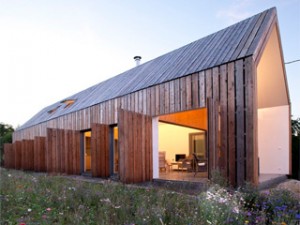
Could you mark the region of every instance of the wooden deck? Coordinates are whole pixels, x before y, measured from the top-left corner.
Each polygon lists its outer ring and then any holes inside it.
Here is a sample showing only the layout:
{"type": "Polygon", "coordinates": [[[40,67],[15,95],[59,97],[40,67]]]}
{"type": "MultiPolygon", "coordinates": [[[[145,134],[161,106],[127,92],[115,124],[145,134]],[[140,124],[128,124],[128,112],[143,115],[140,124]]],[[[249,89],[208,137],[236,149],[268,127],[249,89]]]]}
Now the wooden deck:
{"type": "Polygon", "coordinates": [[[206,181],[208,176],[207,172],[198,172],[194,177],[194,172],[181,171],[175,170],[171,170],[169,171],[161,171],[159,174],[159,179],[164,180],[174,181],[178,181],[197,182],[201,182],[206,181]]]}

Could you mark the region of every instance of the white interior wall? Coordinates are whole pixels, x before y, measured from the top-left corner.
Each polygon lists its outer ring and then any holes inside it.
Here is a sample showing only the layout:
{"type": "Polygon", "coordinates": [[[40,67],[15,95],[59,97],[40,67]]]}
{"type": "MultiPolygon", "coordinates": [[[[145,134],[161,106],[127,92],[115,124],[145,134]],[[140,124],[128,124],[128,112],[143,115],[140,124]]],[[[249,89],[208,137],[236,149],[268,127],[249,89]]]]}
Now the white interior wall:
{"type": "Polygon", "coordinates": [[[199,130],[185,127],[179,126],[163,123],[159,123],[159,141],[158,145],[159,147],[159,151],[165,151],[166,153],[166,159],[170,162],[175,161],[175,155],[178,154],[184,154],[189,155],[189,134],[192,133],[197,133],[202,132],[199,130]]]}
{"type": "Polygon", "coordinates": [[[153,159],[153,178],[159,178],[159,168],[158,151],[158,136],[159,138],[158,129],[158,117],[153,117],[152,122],[152,144],[153,152],[152,150],[153,156],[152,155],[153,159]]]}
{"type": "Polygon", "coordinates": [[[289,174],[289,125],[290,121],[289,112],[289,106],[280,106],[276,107],[258,109],[258,153],[260,161],[260,174],[289,174]]]}

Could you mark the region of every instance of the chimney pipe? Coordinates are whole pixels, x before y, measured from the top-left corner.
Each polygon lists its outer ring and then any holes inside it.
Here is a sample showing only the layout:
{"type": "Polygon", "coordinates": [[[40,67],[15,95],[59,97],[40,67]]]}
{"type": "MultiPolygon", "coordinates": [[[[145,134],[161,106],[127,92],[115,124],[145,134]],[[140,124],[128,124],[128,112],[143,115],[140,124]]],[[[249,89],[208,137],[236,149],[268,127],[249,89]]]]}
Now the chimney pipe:
{"type": "Polygon", "coordinates": [[[134,59],[136,63],[136,66],[139,66],[140,64],[140,62],[142,58],[141,56],[134,56],[134,59]]]}

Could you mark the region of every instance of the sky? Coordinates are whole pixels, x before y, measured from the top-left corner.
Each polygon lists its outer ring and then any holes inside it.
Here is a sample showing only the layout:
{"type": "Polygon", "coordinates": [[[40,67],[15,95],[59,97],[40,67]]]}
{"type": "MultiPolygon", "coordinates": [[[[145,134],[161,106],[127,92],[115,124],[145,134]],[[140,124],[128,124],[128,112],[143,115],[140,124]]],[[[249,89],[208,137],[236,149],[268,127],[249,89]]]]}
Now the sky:
{"type": "MultiPolygon", "coordinates": [[[[277,9],[284,61],[288,62],[300,59],[300,0],[168,0],[126,0],[12,0],[0,0],[0,122],[13,125],[15,128],[23,124],[43,108],[91,86],[123,72],[135,66],[134,56],[141,55],[143,63],[201,38],[272,7],[277,9]]],[[[290,64],[286,64],[286,71],[292,108],[293,118],[300,117],[300,61],[290,64]]]]}

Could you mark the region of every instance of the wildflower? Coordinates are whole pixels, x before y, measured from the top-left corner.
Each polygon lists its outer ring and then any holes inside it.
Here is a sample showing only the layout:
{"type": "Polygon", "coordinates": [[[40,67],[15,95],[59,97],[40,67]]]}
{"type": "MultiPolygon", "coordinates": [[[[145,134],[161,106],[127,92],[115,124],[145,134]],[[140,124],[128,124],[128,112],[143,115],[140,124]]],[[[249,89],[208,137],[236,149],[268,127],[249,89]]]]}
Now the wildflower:
{"type": "Polygon", "coordinates": [[[234,213],[238,214],[239,212],[239,208],[238,207],[234,207],[233,210],[234,213]]]}
{"type": "Polygon", "coordinates": [[[11,177],[11,174],[8,174],[8,177],[11,177]]]}
{"type": "Polygon", "coordinates": [[[247,220],[246,219],[245,224],[249,224],[249,221],[247,220]]]}
{"type": "Polygon", "coordinates": [[[22,222],[23,223],[18,224],[21,225],[26,225],[26,224],[22,222]]]}
{"type": "Polygon", "coordinates": [[[51,208],[47,208],[46,211],[51,211],[51,208]]]}
{"type": "Polygon", "coordinates": [[[225,203],[226,201],[226,199],[221,197],[219,200],[219,203],[225,203]]]}
{"type": "Polygon", "coordinates": [[[33,210],[29,208],[28,211],[29,212],[31,212],[33,210]]]}
{"type": "Polygon", "coordinates": [[[281,225],[288,225],[284,222],[282,222],[281,225]]]}
{"type": "Polygon", "coordinates": [[[99,200],[102,202],[106,202],[110,203],[110,199],[108,198],[104,199],[99,200]]]}
{"type": "Polygon", "coordinates": [[[296,214],[295,217],[297,220],[300,220],[300,214],[296,214]]]}

